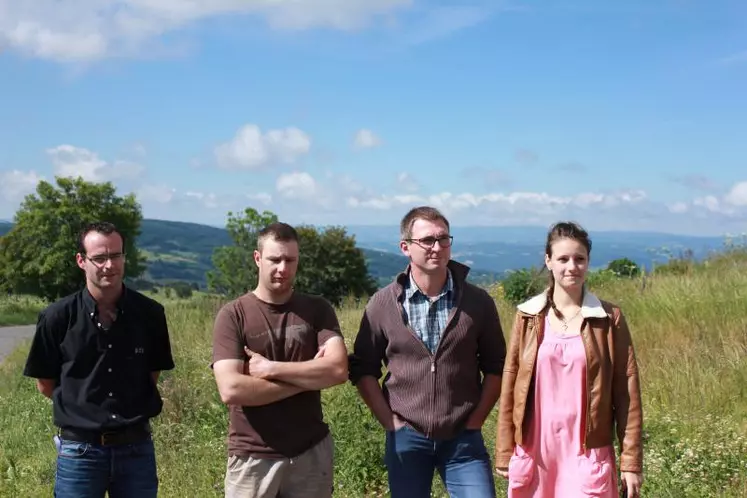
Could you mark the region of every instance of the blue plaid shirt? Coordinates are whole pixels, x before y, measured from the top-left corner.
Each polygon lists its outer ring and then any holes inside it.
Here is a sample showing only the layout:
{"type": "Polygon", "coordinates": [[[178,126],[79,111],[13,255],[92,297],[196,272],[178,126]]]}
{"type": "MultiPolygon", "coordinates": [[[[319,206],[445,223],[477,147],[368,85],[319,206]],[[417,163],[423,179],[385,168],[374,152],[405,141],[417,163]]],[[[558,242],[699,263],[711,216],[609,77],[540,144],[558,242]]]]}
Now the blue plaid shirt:
{"type": "Polygon", "coordinates": [[[430,298],[419,289],[411,274],[405,284],[403,308],[405,324],[412,328],[430,352],[434,354],[442,333],[446,326],[449,314],[456,301],[456,294],[452,277],[449,269],[445,286],[437,296],[430,298]]]}

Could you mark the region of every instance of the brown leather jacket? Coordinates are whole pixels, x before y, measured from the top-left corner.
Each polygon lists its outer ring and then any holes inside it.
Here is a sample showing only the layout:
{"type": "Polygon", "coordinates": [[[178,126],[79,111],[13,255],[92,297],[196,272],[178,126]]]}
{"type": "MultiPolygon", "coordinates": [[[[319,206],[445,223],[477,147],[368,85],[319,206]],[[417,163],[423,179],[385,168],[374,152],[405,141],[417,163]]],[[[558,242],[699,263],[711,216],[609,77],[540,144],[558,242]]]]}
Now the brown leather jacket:
{"type": "MultiPolygon", "coordinates": [[[[587,357],[587,398],[584,449],[612,445],[614,428],[621,446],[620,471],[642,472],[642,410],[638,368],[631,336],[625,319],[619,307],[601,300],[587,291],[585,295],[581,313],[584,319],[581,334],[587,357]]],[[[496,441],[495,467],[505,470],[514,451],[514,445],[523,443],[533,405],[534,370],[539,344],[543,339],[546,308],[546,294],[543,293],[518,306],[503,373],[496,441]]]]}

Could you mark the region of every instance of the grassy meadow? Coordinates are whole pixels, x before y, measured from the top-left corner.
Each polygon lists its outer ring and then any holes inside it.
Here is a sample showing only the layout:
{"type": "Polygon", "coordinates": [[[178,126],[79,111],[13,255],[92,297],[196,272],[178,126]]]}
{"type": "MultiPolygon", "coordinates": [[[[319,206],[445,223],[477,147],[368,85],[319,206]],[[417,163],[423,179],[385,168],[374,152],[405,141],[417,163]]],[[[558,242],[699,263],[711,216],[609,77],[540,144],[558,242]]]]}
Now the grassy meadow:
{"type": "MultiPolygon", "coordinates": [[[[747,252],[736,251],[712,258],[704,264],[690,265],[638,279],[599,281],[593,291],[621,305],[631,328],[640,364],[644,399],[644,496],[668,498],[747,497],[747,252]]],[[[162,376],[161,390],[165,400],[164,412],[154,423],[162,497],[222,496],[227,420],[226,409],[219,400],[209,366],[212,319],[221,303],[208,295],[198,295],[189,300],[166,300],[177,369],[162,376]]],[[[0,487],[0,496],[25,497],[50,496],[53,484],[55,451],[52,441],[51,403],[36,392],[32,380],[22,378],[21,372],[28,345],[23,345],[0,366],[0,487]]],[[[325,414],[335,438],[336,464],[336,497],[386,496],[386,476],[383,464],[384,434],[350,384],[324,391],[325,414]]],[[[350,348],[363,308],[350,304],[338,312],[350,348]]],[[[501,298],[500,288],[493,289],[507,337],[513,320],[513,308],[501,298]]],[[[494,443],[495,412],[483,429],[491,455],[494,443]]],[[[446,496],[436,477],[433,496],[446,496]]],[[[498,496],[505,496],[505,483],[498,477],[498,496]]]]}
{"type": "Polygon", "coordinates": [[[36,323],[38,314],[46,304],[43,300],[29,296],[17,296],[13,295],[0,297],[0,326],[23,325],[36,323]]]}

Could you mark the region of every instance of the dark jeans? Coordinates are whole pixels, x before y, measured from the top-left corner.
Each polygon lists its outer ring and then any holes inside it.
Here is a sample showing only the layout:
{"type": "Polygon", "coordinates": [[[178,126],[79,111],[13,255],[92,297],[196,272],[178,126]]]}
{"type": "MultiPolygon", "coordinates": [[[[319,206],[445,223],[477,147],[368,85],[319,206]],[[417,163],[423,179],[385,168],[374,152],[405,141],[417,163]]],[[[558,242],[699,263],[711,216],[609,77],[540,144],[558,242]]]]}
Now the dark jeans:
{"type": "Polygon", "coordinates": [[[136,443],[108,446],[64,440],[59,441],[54,496],[62,498],[103,498],[108,490],[110,498],[148,498],[157,496],[158,484],[154,446],[152,439],[136,443]]]}
{"type": "Polygon", "coordinates": [[[388,471],[388,480],[392,498],[429,498],[434,472],[437,469],[451,498],[494,498],[496,494],[491,462],[480,430],[465,430],[454,438],[446,441],[433,441],[407,426],[393,432],[387,432],[385,458],[388,471]]]}

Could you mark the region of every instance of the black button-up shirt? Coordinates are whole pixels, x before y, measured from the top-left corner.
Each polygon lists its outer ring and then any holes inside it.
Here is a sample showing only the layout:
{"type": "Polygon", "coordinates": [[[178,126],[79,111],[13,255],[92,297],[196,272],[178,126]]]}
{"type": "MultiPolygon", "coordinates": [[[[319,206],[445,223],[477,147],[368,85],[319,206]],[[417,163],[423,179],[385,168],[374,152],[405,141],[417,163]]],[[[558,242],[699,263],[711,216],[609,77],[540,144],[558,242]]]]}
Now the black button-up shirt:
{"type": "Polygon", "coordinates": [[[151,372],[174,369],[165,311],[162,304],[126,287],[117,305],[117,317],[108,330],[104,330],[99,324],[96,302],[85,288],[52,304],[40,313],[35,334],[23,374],[34,378],[53,379],[57,381],[52,397],[55,425],[62,428],[99,431],[110,430],[145,422],[160,413],[163,404],[151,372]]]}

